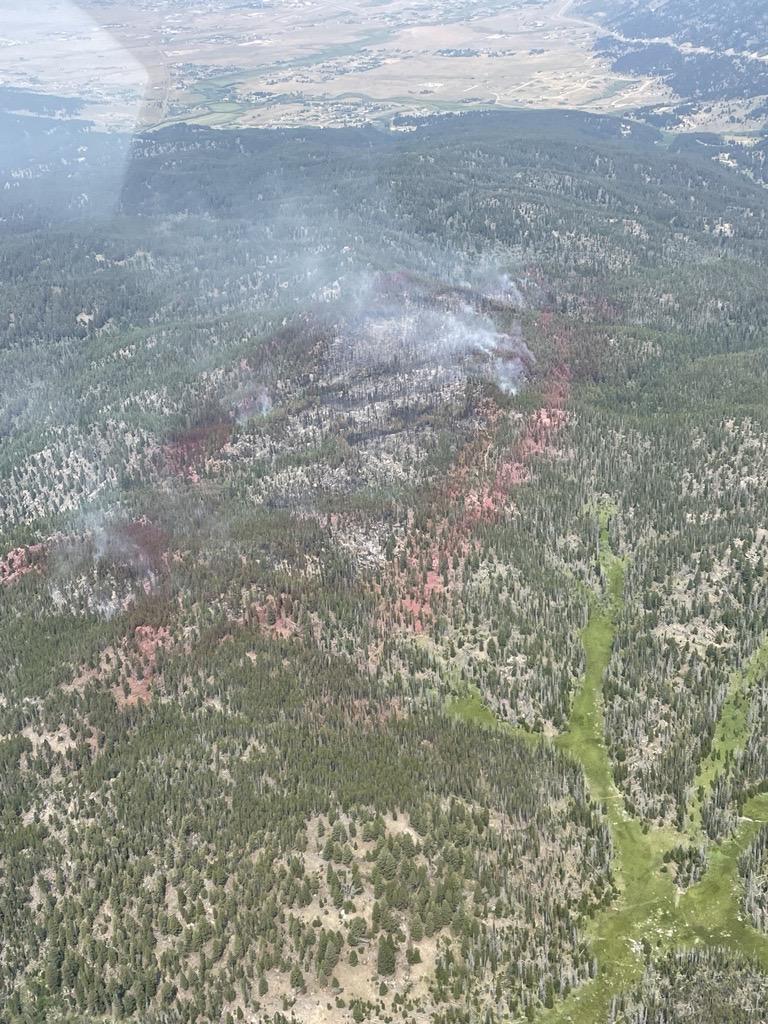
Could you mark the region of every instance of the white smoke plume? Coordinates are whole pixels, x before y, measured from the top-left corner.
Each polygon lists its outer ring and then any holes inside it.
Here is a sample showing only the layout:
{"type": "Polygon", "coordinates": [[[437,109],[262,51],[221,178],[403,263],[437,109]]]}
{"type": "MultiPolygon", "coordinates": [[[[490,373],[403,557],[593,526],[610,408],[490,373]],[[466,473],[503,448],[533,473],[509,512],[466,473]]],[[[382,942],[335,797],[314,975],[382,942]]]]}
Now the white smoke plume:
{"type": "Polygon", "coordinates": [[[522,295],[513,281],[500,276],[493,291],[481,292],[465,284],[459,286],[437,282],[416,280],[405,275],[390,275],[344,282],[341,301],[349,306],[349,312],[339,324],[331,355],[336,370],[343,373],[345,368],[398,371],[428,365],[454,376],[474,376],[494,384],[507,393],[516,393],[535,360],[524,341],[521,323],[511,316],[513,308],[523,306],[522,295]],[[495,322],[493,310],[503,303],[505,325],[503,330],[495,322]]]}

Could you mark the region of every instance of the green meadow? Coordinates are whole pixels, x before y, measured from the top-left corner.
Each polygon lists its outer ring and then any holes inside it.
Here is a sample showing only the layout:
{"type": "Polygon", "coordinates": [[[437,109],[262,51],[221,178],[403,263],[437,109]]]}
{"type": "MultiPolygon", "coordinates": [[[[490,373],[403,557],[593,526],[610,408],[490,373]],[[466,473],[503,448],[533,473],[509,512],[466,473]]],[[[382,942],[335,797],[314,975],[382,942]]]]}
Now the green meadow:
{"type": "MultiPolygon", "coordinates": [[[[608,525],[612,509],[598,508],[600,527],[599,559],[604,583],[602,595],[591,595],[591,612],[582,636],[587,665],[582,683],[573,700],[568,730],[552,742],[582,765],[593,798],[603,805],[611,830],[613,846],[613,871],[617,897],[588,924],[588,940],[599,965],[595,979],[573,991],[564,1001],[538,1015],[542,1024],[601,1024],[608,1019],[612,998],[640,981],[647,958],[674,949],[702,944],[731,948],[756,959],[768,968],[768,939],[750,925],[742,913],[738,860],[768,816],[768,794],[748,801],[737,835],[722,844],[709,844],[709,864],[702,880],[681,894],[662,860],[666,852],[686,841],[707,842],[701,831],[701,796],[709,788],[728,754],[742,746],[746,735],[748,695],[760,672],[768,668],[767,642],[744,671],[733,676],[709,757],[702,763],[694,787],[688,826],[684,834],[671,828],[648,827],[629,814],[615,783],[605,738],[603,700],[603,677],[611,654],[617,616],[621,612],[625,565],[610,549],[608,525]]],[[[541,743],[547,739],[499,722],[476,690],[451,700],[447,712],[482,728],[499,728],[541,743]]]]}

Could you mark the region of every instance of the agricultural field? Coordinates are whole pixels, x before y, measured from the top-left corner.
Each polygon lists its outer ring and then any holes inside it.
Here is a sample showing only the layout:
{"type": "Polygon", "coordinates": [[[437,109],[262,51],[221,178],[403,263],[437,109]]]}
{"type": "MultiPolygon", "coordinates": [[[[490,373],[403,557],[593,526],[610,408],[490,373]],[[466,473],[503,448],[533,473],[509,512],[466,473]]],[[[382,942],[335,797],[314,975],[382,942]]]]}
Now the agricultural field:
{"type": "Polygon", "coordinates": [[[7,6],[0,48],[0,106],[9,111],[37,112],[44,97],[55,96],[79,114],[103,128],[148,128],[183,122],[215,127],[345,127],[370,123],[403,127],[400,118],[496,109],[572,109],[619,115],[628,113],[655,126],[678,132],[731,132],[743,138],[758,138],[768,118],[768,40],[761,3],[718,4],[677,0],[660,8],[643,0],[618,0],[612,6],[590,0],[490,0],[472,4],[459,0],[407,3],[397,0],[373,4],[338,2],[310,5],[297,0],[262,3],[219,0],[170,4],[162,0],[42,0],[42,16],[31,17],[26,8],[7,6]]]}
{"type": "Polygon", "coordinates": [[[399,115],[514,107],[571,108],[615,113],[671,99],[671,90],[651,75],[613,72],[610,60],[595,48],[600,25],[573,10],[573,0],[488,0],[476,5],[457,0],[410,3],[394,0],[379,4],[327,3],[313,6],[294,0],[271,3],[227,3],[220,0],[184,5],[152,0],[135,3],[108,0],[44,0],[45,17],[32,19],[24,8],[9,9],[3,30],[1,86],[80,99],[84,116],[107,127],[157,126],[184,120],[212,127],[387,124],[399,115]]]}

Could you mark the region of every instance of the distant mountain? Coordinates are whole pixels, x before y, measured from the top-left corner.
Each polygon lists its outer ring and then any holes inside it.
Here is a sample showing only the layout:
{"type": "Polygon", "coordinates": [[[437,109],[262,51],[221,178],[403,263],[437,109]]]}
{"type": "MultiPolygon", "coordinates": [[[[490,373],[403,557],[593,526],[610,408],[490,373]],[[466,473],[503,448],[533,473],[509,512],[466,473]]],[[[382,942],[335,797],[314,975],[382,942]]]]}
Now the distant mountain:
{"type": "Polygon", "coordinates": [[[768,8],[762,0],[671,0],[658,4],[643,0],[624,0],[608,5],[602,0],[581,0],[576,9],[585,16],[593,17],[606,28],[606,34],[595,42],[598,52],[610,59],[614,71],[627,74],[659,76],[686,104],[674,105],[666,122],[672,126],[703,112],[712,115],[712,104],[728,104],[732,109],[723,112],[725,119],[735,123],[745,120],[766,118],[765,99],[768,94],[768,8]]]}

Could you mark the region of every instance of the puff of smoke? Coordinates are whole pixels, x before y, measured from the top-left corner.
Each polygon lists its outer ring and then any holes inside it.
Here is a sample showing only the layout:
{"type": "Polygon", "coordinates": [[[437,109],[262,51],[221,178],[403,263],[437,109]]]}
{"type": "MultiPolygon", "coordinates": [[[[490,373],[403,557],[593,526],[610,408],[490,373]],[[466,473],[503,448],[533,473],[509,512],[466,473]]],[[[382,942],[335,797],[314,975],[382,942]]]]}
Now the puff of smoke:
{"type": "MultiPolygon", "coordinates": [[[[406,274],[350,277],[343,282],[341,297],[343,311],[331,357],[336,371],[343,372],[348,368],[378,370],[403,370],[431,366],[449,376],[474,376],[494,384],[507,393],[515,393],[535,359],[523,340],[522,327],[517,321],[505,331],[500,331],[491,316],[477,308],[490,295],[473,291],[467,287],[431,281],[419,281],[406,274]]],[[[510,279],[499,277],[499,289],[522,300],[519,290],[510,279]]]]}
{"type": "Polygon", "coordinates": [[[133,602],[139,592],[151,593],[159,581],[165,536],[147,520],[128,521],[103,509],[94,509],[80,514],[70,534],[57,536],[56,543],[48,546],[49,554],[46,573],[51,602],[58,611],[84,609],[108,620],[133,602]]]}
{"type": "Polygon", "coordinates": [[[238,425],[243,425],[256,416],[266,417],[273,409],[273,401],[265,385],[257,385],[253,391],[244,388],[237,394],[232,397],[231,402],[235,410],[235,420],[238,425]]]}

